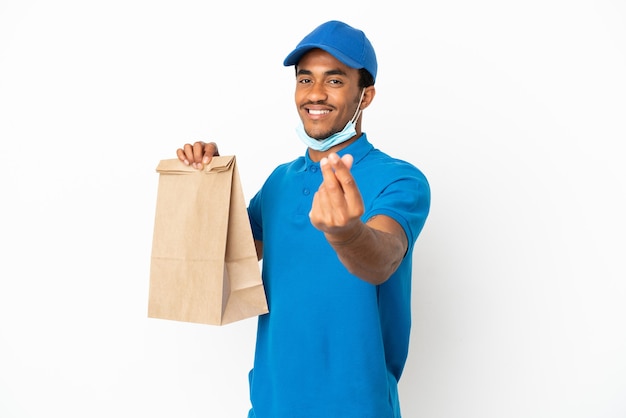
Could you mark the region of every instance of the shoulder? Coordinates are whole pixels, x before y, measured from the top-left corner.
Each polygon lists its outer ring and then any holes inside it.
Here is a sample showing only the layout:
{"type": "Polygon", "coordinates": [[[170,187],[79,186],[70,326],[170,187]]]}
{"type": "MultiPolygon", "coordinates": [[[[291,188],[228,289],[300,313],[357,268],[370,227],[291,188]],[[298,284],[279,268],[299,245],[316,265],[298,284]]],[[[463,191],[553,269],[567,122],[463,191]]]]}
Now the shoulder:
{"type": "Polygon", "coordinates": [[[379,149],[373,148],[359,163],[354,165],[354,171],[361,177],[372,183],[389,182],[394,182],[403,180],[411,182],[412,181],[428,186],[428,181],[426,175],[416,166],[410,162],[399,158],[393,157],[379,149]]]}
{"type": "Polygon", "coordinates": [[[306,163],[304,157],[300,157],[288,162],[282,163],[275,167],[268,177],[270,178],[274,176],[287,174],[291,173],[295,173],[301,171],[305,167],[306,163]]]}

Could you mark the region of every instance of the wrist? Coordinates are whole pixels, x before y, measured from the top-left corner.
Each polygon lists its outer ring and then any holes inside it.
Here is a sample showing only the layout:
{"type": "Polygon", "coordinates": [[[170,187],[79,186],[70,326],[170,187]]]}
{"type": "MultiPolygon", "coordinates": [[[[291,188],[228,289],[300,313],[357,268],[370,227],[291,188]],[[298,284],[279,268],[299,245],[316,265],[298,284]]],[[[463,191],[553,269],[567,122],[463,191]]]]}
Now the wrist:
{"type": "Polygon", "coordinates": [[[345,229],[340,232],[336,233],[325,233],[326,238],[329,243],[333,246],[343,247],[348,246],[358,241],[365,232],[366,228],[367,228],[365,224],[359,221],[352,227],[348,229],[345,229]]]}

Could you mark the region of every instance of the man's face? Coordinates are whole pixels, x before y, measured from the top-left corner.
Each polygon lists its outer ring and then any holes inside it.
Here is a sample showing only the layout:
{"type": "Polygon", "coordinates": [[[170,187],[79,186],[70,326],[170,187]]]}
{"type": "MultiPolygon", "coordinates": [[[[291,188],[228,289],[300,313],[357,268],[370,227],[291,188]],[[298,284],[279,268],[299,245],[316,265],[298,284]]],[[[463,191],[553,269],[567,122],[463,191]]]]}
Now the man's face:
{"type": "Polygon", "coordinates": [[[308,135],[316,139],[324,139],[337,132],[341,131],[347,123],[355,114],[360,97],[359,78],[359,71],[345,65],[323,50],[313,49],[304,55],[297,64],[295,100],[299,115],[308,135]]]}

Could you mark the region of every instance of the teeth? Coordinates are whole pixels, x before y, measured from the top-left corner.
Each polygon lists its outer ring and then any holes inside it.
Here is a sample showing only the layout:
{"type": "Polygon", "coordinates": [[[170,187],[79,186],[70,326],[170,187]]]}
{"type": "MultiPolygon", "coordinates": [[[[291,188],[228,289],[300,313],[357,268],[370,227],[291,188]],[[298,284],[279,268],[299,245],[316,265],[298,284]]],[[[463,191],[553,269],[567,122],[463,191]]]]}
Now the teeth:
{"type": "Polygon", "coordinates": [[[329,111],[327,110],[308,110],[309,114],[316,115],[320,115],[329,113],[329,111]]]}

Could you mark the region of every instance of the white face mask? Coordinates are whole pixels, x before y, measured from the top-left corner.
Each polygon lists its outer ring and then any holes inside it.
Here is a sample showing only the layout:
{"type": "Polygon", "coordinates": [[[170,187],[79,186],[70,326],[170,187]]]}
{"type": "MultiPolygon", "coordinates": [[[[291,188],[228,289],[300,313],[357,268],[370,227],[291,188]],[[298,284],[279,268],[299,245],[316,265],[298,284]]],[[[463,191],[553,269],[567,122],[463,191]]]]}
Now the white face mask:
{"type": "Polygon", "coordinates": [[[296,129],[298,135],[302,142],[310,148],[319,151],[325,151],[336,145],[343,143],[356,135],[356,123],[361,112],[360,106],[364,95],[364,90],[363,88],[358,106],[353,117],[345,126],[342,130],[331,135],[325,139],[320,140],[310,137],[305,131],[302,121],[301,120],[296,129]]]}

